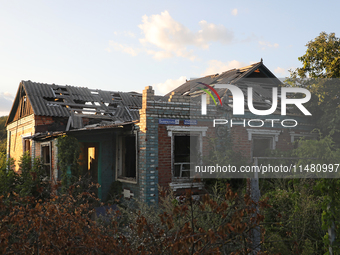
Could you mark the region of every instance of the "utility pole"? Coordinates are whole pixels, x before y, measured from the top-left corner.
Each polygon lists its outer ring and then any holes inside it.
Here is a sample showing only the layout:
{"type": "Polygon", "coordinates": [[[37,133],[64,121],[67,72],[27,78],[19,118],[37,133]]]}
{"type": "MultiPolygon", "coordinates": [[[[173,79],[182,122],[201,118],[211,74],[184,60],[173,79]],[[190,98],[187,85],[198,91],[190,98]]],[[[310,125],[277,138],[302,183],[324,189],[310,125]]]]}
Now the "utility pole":
{"type": "MultiPolygon", "coordinates": [[[[254,165],[256,166],[256,170],[254,174],[254,178],[251,178],[250,188],[250,192],[251,198],[255,203],[256,208],[254,217],[258,212],[259,214],[259,208],[258,203],[260,199],[259,180],[257,169],[258,167],[258,158],[254,156],[254,165]]],[[[256,226],[252,231],[251,235],[252,243],[252,254],[256,255],[261,249],[260,243],[261,241],[261,237],[260,226],[256,226]]]]}

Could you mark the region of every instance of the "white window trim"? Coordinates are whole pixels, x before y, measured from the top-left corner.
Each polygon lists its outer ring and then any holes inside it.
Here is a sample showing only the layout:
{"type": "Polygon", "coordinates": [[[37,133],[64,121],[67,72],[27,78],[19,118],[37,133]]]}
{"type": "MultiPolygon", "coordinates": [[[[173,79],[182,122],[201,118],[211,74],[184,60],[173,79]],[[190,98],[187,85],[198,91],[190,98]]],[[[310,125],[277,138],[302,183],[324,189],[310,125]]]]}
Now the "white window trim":
{"type": "Polygon", "coordinates": [[[32,141],[32,139],[30,139],[27,138],[33,136],[32,135],[32,133],[27,133],[23,135],[21,135],[22,141],[22,149],[23,149],[22,151],[23,153],[26,152],[25,141],[26,140],[28,139],[28,141],[29,140],[32,141]]]}
{"type": "Polygon", "coordinates": [[[168,134],[169,137],[172,137],[172,133],[175,132],[201,132],[202,134],[202,136],[206,136],[206,133],[208,129],[208,127],[196,126],[167,126],[168,134]]]}
{"type": "MultiPolygon", "coordinates": [[[[187,187],[185,184],[184,187],[182,182],[177,183],[176,181],[183,180],[187,180],[191,178],[179,177],[173,177],[172,174],[174,170],[174,156],[173,152],[174,148],[174,137],[175,135],[186,134],[190,135],[191,134],[196,135],[198,136],[199,146],[199,151],[202,155],[203,149],[203,137],[207,135],[206,134],[208,127],[198,126],[166,126],[168,132],[168,136],[171,137],[171,170],[172,182],[168,185],[175,190],[179,188],[187,187]]],[[[199,186],[199,185],[194,184],[194,186],[200,187],[199,186]]]]}
{"type": "Polygon", "coordinates": [[[279,130],[275,130],[257,129],[247,129],[248,136],[248,140],[251,141],[252,141],[253,135],[254,135],[258,137],[268,138],[272,138],[272,149],[275,149],[276,147],[276,142],[278,142],[279,136],[281,133],[281,131],[279,130]]]}
{"type": "Polygon", "coordinates": [[[316,134],[312,134],[308,133],[309,134],[301,133],[296,133],[292,131],[293,132],[289,132],[291,137],[291,143],[294,143],[297,137],[298,138],[305,137],[309,137],[315,139],[316,139],[317,135],[316,134]]]}

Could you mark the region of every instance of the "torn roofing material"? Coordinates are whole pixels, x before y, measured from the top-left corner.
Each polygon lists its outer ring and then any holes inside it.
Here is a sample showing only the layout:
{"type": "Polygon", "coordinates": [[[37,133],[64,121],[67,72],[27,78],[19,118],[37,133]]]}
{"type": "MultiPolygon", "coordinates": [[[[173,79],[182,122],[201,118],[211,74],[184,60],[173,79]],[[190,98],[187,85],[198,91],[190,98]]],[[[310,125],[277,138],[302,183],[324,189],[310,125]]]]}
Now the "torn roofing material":
{"type": "Polygon", "coordinates": [[[142,106],[142,95],[135,92],[126,92],[106,91],[95,89],[90,89],[83,87],[66,86],[53,84],[47,84],[28,81],[21,81],[18,91],[23,91],[30,101],[34,114],[40,116],[45,116],[70,118],[71,116],[75,128],[79,128],[82,127],[82,118],[94,119],[98,119],[123,122],[139,120],[139,110],[142,106]]]}
{"type": "MultiPolygon", "coordinates": [[[[272,88],[280,86],[282,83],[261,61],[242,68],[229,70],[220,74],[214,74],[199,78],[189,80],[164,96],[163,100],[167,100],[173,92],[185,96],[192,96],[193,99],[204,92],[200,88],[202,87],[202,83],[214,87],[215,84],[232,84],[238,86],[243,92],[246,98],[247,96],[247,87],[253,87],[253,98],[254,106],[263,109],[270,108],[272,97],[272,88]]],[[[219,89],[215,88],[221,99],[228,100],[232,95],[225,89],[219,89]]]]}

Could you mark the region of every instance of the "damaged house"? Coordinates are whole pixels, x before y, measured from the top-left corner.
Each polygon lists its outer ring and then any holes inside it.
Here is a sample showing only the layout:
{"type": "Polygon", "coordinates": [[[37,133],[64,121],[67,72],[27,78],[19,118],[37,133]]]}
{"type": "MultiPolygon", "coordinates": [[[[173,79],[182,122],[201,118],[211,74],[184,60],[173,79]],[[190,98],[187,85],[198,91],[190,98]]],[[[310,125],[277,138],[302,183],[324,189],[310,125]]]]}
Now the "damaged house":
{"type": "MultiPolygon", "coordinates": [[[[158,202],[158,186],[169,187],[179,193],[187,188],[193,188],[197,195],[203,191],[203,183],[199,182],[192,183],[189,178],[190,154],[204,155],[208,154],[208,143],[210,138],[224,135],[223,130],[213,127],[213,119],[218,111],[224,111],[226,118],[240,118],[232,115],[232,111],[228,105],[232,105],[232,94],[225,89],[216,89],[225,107],[216,107],[212,99],[208,106],[208,114],[202,116],[200,102],[194,100],[202,93],[202,83],[213,86],[217,84],[233,84],[244,90],[251,85],[254,90],[254,106],[260,109],[270,109],[272,97],[271,91],[273,87],[278,87],[281,83],[261,61],[246,67],[188,81],[165,96],[156,96],[151,86],[145,88],[143,93],[106,91],[63,85],[37,83],[29,81],[21,81],[7,123],[7,156],[15,159],[17,163],[22,153],[28,151],[33,158],[40,157],[46,171],[52,182],[60,177],[57,154],[57,137],[64,134],[76,137],[82,146],[81,161],[82,167],[91,174],[94,181],[99,183],[98,197],[106,200],[112,183],[119,180],[122,184],[122,193],[125,198],[135,197],[147,202],[158,202]],[[190,151],[190,143],[194,143],[195,152],[190,151]]],[[[271,126],[267,122],[260,128],[238,125],[231,128],[234,142],[246,157],[260,156],[265,149],[280,149],[285,150],[293,148],[295,140],[299,137],[308,135],[312,127],[303,117],[292,110],[289,119],[298,119],[299,127],[292,129],[276,125],[271,126]]],[[[283,119],[279,112],[274,112],[268,119],[283,119]]],[[[244,119],[254,118],[246,108],[244,119]]]]}

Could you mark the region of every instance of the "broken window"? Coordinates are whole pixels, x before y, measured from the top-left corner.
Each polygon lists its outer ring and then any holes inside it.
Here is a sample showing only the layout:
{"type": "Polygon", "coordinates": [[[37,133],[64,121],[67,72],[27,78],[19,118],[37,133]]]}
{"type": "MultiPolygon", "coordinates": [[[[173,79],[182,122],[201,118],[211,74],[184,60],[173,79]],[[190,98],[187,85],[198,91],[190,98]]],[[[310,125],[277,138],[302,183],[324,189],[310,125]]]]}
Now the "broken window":
{"type": "Polygon", "coordinates": [[[173,141],[174,141],[173,150],[173,177],[178,178],[188,178],[190,177],[190,173],[191,159],[192,159],[194,155],[198,155],[198,136],[186,134],[174,134],[173,141]]]}
{"type": "Polygon", "coordinates": [[[31,149],[30,140],[28,139],[24,139],[23,143],[24,147],[23,150],[24,152],[28,152],[29,156],[30,155],[30,151],[31,149]]]}
{"type": "Polygon", "coordinates": [[[136,180],[137,158],[137,138],[136,134],[127,134],[129,135],[124,135],[118,136],[117,151],[117,168],[118,178],[136,180]]]}
{"type": "Polygon", "coordinates": [[[100,144],[97,142],[81,142],[81,152],[79,156],[79,162],[82,170],[82,174],[86,176],[86,178],[90,178],[92,183],[98,183],[98,172],[99,154],[99,150],[100,144]]]}
{"type": "Polygon", "coordinates": [[[273,138],[271,137],[257,137],[253,136],[252,156],[255,157],[262,157],[266,156],[266,152],[271,149],[273,149],[273,144],[272,146],[273,140],[273,138]]]}
{"type": "Polygon", "coordinates": [[[45,174],[47,178],[46,179],[50,180],[51,176],[51,148],[50,143],[45,143],[41,145],[41,158],[44,171],[45,174]]]}

